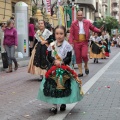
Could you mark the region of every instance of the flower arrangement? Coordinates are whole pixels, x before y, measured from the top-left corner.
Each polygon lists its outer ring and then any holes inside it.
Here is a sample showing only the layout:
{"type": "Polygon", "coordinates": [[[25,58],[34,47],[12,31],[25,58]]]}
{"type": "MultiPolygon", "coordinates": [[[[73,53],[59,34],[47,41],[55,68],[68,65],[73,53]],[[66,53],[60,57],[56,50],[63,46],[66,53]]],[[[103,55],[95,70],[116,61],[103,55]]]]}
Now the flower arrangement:
{"type": "Polygon", "coordinates": [[[53,66],[46,72],[45,77],[48,78],[52,75],[55,74],[56,74],[57,69],[60,69],[66,71],[75,78],[78,83],[80,83],[81,86],[82,82],[83,81],[79,80],[77,73],[68,66],[66,65],[62,65],[60,66],[53,66]]]}

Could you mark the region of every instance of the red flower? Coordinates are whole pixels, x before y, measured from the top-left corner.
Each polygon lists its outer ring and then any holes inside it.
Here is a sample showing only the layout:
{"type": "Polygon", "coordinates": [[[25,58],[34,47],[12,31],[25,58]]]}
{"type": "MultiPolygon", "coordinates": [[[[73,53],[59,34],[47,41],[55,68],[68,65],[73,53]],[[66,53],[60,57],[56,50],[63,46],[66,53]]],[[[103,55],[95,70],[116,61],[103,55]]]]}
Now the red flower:
{"type": "Polygon", "coordinates": [[[63,65],[60,67],[64,70],[67,70],[67,66],[63,65]]]}
{"type": "Polygon", "coordinates": [[[56,66],[52,66],[50,69],[52,71],[54,71],[58,68],[56,66]]]}
{"type": "Polygon", "coordinates": [[[48,55],[48,50],[46,50],[46,55],[48,55]]]}
{"type": "Polygon", "coordinates": [[[48,78],[49,76],[48,72],[47,74],[46,72],[45,77],[48,78]]]}
{"type": "Polygon", "coordinates": [[[60,68],[64,70],[67,70],[69,74],[72,74],[74,78],[77,78],[77,73],[68,66],[64,65],[60,65],[62,66],[53,66],[46,72],[45,77],[48,78],[51,74],[55,75],[56,73],[55,69],[56,70],[58,68],[60,68]]]}

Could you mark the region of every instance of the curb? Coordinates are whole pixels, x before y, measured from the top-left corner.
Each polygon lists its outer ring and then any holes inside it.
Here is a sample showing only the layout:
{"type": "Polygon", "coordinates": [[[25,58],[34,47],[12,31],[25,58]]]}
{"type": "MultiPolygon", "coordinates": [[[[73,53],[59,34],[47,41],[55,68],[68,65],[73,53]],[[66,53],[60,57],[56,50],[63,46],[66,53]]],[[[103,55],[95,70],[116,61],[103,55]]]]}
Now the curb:
{"type": "MultiPolygon", "coordinates": [[[[29,59],[31,58],[27,57],[22,59],[17,58],[18,64],[19,64],[19,68],[28,66],[29,62],[29,59]]],[[[0,72],[7,70],[4,68],[3,67],[2,60],[0,60],[0,72]]],[[[14,63],[13,66],[14,68],[14,63]]]]}

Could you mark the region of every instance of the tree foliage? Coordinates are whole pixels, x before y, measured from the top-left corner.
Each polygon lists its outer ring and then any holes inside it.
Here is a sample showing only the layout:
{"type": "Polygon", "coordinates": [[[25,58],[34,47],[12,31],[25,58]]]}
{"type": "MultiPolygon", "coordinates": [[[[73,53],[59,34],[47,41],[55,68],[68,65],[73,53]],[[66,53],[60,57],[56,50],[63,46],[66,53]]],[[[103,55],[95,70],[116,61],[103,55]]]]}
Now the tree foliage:
{"type": "Polygon", "coordinates": [[[100,19],[94,22],[93,24],[97,27],[100,28],[103,24],[104,26],[104,30],[109,31],[107,32],[111,33],[111,29],[118,29],[119,25],[119,22],[117,21],[118,20],[113,17],[107,17],[103,19],[100,19]]]}

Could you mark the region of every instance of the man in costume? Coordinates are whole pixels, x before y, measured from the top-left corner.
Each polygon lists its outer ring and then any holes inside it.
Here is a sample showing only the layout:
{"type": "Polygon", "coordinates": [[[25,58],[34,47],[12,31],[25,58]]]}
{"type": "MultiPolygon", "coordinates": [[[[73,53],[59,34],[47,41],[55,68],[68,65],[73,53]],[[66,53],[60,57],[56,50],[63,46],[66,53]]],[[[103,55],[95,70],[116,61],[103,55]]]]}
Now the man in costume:
{"type": "Polygon", "coordinates": [[[79,10],[78,12],[77,10],[77,20],[73,22],[71,26],[70,31],[69,43],[73,46],[74,46],[74,49],[76,58],[76,62],[78,65],[79,70],[80,74],[77,75],[80,77],[84,76],[83,75],[82,68],[82,60],[83,60],[85,64],[84,68],[85,66],[85,73],[88,74],[89,74],[88,61],[88,46],[89,34],[89,30],[93,30],[91,31],[96,32],[98,33],[101,32],[102,28],[103,30],[103,27],[99,29],[92,25],[90,21],[85,19],[83,19],[83,12],[79,10]]]}

